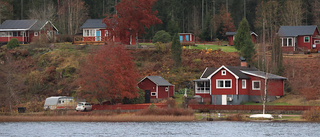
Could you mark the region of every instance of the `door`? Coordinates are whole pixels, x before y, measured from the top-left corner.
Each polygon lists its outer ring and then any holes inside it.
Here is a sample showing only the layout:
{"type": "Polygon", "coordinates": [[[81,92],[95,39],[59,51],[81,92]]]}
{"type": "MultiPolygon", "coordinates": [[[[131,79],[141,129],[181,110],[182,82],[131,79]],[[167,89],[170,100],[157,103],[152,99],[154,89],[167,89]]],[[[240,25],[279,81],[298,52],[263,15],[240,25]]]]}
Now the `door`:
{"type": "Polygon", "coordinates": [[[96,41],[101,41],[101,32],[102,31],[98,30],[96,32],[96,41]]]}
{"type": "Polygon", "coordinates": [[[187,36],[185,37],[187,42],[189,42],[189,35],[185,35],[187,36]]]}
{"type": "Polygon", "coordinates": [[[145,103],[150,103],[150,90],[145,90],[145,103]]]}
{"type": "Polygon", "coordinates": [[[227,105],[227,95],[222,95],[222,105],[227,105]]]}

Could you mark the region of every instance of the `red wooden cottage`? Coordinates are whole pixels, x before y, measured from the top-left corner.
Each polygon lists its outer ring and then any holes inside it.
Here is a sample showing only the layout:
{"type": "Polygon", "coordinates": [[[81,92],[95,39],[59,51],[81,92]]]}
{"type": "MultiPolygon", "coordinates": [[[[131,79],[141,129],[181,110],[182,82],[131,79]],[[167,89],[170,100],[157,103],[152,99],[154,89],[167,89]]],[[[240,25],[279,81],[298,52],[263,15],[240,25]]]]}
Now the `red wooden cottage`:
{"type": "Polygon", "coordinates": [[[144,90],[145,92],[145,103],[150,103],[150,101],[154,102],[174,96],[174,88],[175,86],[171,84],[163,78],[160,76],[148,76],[144,78],[138,83],[138,86],[139,88],[144,90]]]}
{"type": "Polygon", "coordinates": [[[120,42],[124,44],[131,45],[135,45],[136,43],[136,39],[132,36],[131,36],[128,38],[123,38],[112,36],[111,35],[106,28],[106,24],[103,23],[103,19],[88,19],[81,27],[81,28],[83,31],[83,37],[82,41],[85,42],[102,42],[107,41],[120,42]]]}
{"type": "MultiPolygon", "coordinates": [[[[234,44],[233,41],[235,40],[235,36],[237,32],[226,32],[226,34],[228,41],[228,45],[233,45],[234,44]]],[[[256,41],[256,39],[258,35],[256,33],[252,32],[251,33],[252,42],[255,43],[256,41]]]]}
{"type": "Polygon", "coordinates": [[[179,33],[180,40],[181,44],[183,42],[195,42],[195,38],[193,34],[191,33],[179,33]]]}
{"type": "Polygon", "coordinates": [[[230,67],[222,66],[219,68],[206,68],[202,75],[201,75],[200,79],[194,80],[195,84],[195,95],[198,95],[202,97],[203,102],[209,102],[215,105],[238,105],[244,102],[260,102],[261,98],[264,94],[265,84],[265,80],[267,77],[267,100],[272,101],[284,95],[284,81],[287,78],[260,71],[255,68],[241,67],[230,67]]]}
{"type": "Polygon", "coordinates": [[[8,43],[12,38],[16,38],[21,43],[28,43],[32,42],[33,39],[41,36],[42,35],[46,35],[46,37],[50,40],[54,41],[57,33],[58,33],[58,29],[49,21],[41,20],[6,20],[1,24],[0,29],[0,43],[8,43]]]}
{"type": "Polygon", "coordinates": [[[278,32],[278,34],[281,40],[282,50],[285,52],[297,51],[314,50],[319,51],[320,49],[320,39],[319,32],[316,25],[311,25],[313,26],[281,26],[278,32]]]}

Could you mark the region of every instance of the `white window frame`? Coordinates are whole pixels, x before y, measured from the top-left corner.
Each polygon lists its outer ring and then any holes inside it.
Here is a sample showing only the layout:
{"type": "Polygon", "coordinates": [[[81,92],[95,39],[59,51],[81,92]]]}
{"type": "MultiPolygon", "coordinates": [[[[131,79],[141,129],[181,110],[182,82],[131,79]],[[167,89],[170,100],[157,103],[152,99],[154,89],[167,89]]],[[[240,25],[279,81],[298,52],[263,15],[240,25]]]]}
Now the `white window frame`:
{"type": "Polygon", "coordinates": [[[221,75],[226,75],[226,70],[222,70],[221,73],[221,75]]]}
{"type": "Polygon", "coordinates": [[[304,37],[304,43],[310,43],[310,36],[305,36],[304,37]],[[306,38],[308,37],[308,41],[306,41],[306,38]]]}
{"type": "Polygon", "coordinates": [[[34,32],[34,36],[38,36],[38,32],[34,32]]]}
{"type": "Polygon", "coordinates": [[[314,40],[314,44],[320,44],[320,40],[314,40]]]}
{"type": "Polygon", "coordinates": [[[292,37],[288,37],[286,38],[282,38],[282,47],[292,47],[294,42],[293,43],[293,38],[292,37]],[[291,39],[291,45],[289,45],[289,39],[291,39]],[[284,46],[284,41],[286,41],[286,43],[284,46]]]}
{"type": "Polygon", "coordinates": [[[261,88],[261,81],[259,80],[253,80],[252,83],[252,90],[260,90],[261,88]],[[258,82],[259,84],[259,88],[255,88],[254,85],[255,82],[258,82]]]}
{"type": "Polygon", "coordinates": [[[157,92],[151,92],[151,96],[157,96],[157,92]]]}
{"type": "Polygon", "coordinates": [[[242,89],[246,89],[246,84],[247,86],[245,78],[243,81],[242,79],[242,89]]]}
{"type": "Polygon", "coordinates": [[[217,79],[216,82],[216,88],[219,89],[232,89],[232,79],[217,79]],[[226,81],[230,81],[230,87],[225,87],[226,83],[225,85],[226,81]],[[223,87],[219,87],[219,81],[223,81],[223,87]]]}
{"type": "Polygon", "coordinates": [[[165,87],[165,91],[168,92],[169,91],[169,87],[165,87]]]}

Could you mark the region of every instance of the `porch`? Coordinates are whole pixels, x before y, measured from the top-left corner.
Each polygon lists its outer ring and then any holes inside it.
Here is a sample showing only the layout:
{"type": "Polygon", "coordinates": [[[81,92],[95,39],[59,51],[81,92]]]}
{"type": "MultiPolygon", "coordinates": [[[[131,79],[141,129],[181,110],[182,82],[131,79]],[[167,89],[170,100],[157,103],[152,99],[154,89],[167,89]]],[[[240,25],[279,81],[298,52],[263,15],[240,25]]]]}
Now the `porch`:
{"type": "Polygon", "coordinates": [[[195,84],[195,94],[199,94],[198,93],[202,94],[204,93],[209,94],[210,92],[210,81],[207,79],[196,79],[198,80],[194,80],[195,84]]]}

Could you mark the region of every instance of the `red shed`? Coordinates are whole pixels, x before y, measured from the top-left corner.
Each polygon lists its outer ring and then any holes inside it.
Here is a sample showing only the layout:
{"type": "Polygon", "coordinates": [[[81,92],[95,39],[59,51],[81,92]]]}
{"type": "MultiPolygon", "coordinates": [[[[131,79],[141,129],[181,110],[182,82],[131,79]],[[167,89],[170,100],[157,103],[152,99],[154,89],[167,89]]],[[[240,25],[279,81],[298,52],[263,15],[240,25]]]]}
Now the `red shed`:
{"type": "MultiPolygon", "coordinates": [[[[226,32],[226,34],[228,41],[228,45],[234,45],[233,40],[234,42],[235,36],[237,32],[226,32]]],[[[252,42],[255,43],[256,42],[256,38],[258,35],[256,33],[252,32],[251,33],[252,42]]]]}
{"type": "Polygon", "coordinates": [[[105,41],[121,42],[121,43],[129,45],[135,45],[136,43],[136,38],[132,36],[131,36],[128,38],[123,38],[112,36],[111,35],[106,28],[106,24],[103,23],[103,19],[88,19],[81,27],[81,28],[83,31],[83,42],[99,42],[103,43],[105,41]]]}
{"type": "Polygon", "coordinates": [[[320,41],[319,32],[316,25],[312,25],[310,26],[281,26],[278,32],[278,34],[281,40],[282,49],[284,52],[297,51],[303,51],[307,50],[309,51],[314,50],[319,51],[320,49],[320,41]]]}
{"type": "Polygon", "coordinates": [[[49,21],[43,20],[6,20],[1,24],[0,29],[0,43],[8,43],[12,38],[16,38],[21,43],[28,43],[32,42],[33,39],[38,37],[42,35],[46,35],[46,37],[50,40],[55,41],[56,37],[56,35],[58,32],[57,28],[49,21]]]}
{"type": "Polygon", "coordinates": [[[194,80],[195,84],[195,95],[200,95],[203,99],[204,102],[211,102],[211,104],[220,105],[239,105],[243,102],[261,102],[261,96],[264,92],[265,87],[264,84],[266,78],[267,80],[267,95],[268,101],[272,101],[284,95],[284,81],[287,78],[260,71],[255,68],[241,67],[230,67],[222,66],[219,68],[206,68],[199,80],[194,80]]]}
{"type": "Polygon", "coordinates": [[[148,76],[144,78],[138,83],[138,86],[139,88],[144,90],[145,92],[145,103],[150,103],[150,101],[156,102],[163,99],[174,96],[174,85],[173,85],[160,76],[148,76]]]}

